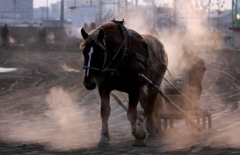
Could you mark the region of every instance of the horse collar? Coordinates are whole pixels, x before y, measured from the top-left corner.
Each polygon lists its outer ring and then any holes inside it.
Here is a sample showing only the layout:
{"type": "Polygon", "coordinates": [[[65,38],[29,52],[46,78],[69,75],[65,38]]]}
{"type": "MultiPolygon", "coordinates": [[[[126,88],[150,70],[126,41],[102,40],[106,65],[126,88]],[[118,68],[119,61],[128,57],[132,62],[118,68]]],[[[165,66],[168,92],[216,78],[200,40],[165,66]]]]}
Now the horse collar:
{"type": "MultiPolygon", "coordinates": [[[[87,74],[89,71],[89,69],[98,70],[96,71],[104,72],[109,71],[113,73],[117,72],[117,68],[119,68],[123,63],[125,58],[129,56],[130,56],[135,59],[148,66],[149,66],[150,62],[150,60],[149,59],[145,59],[143,56],[138,53],[133,51],[128,48],[128,39],[131,34],[129,35],[128,31],[124,25],[124,20],[120,21],[117,21],[114,19],[111,21],[118,25],[120,29],[124,39],[122,43],[108,64],[107,66],[106,64],[108,52],[107,45],[106,47],[106,42],[105,37],[102,42],[104,49],[103,47],[104,55],[104,60],[103,64],[101,68],[98,68],[90,67],[90,64],[87,65],[89,66],[84,66],[84,69],[88,69],[88,70],[87,74]],[[113,63],[119,54],[121,50],[122,48],[123,50],[120,60],[117,61],[116,64],[113,65],[113,63]]],[[[89,62],[92,60],[90,58],[89,62]]],[[[88,56],[90,57],[90,55],[88,56]]]]}
{"type": "MultiPolygon", "coordinates": [[[[148,57],[147,59],[145,58],[140,54],[136,52],[135,52],[128,48],[128,43],[127,43],[129,36],[130,36],[128,31],[124,25],[124,20],[120,21],[113,19],[112,22],[118,25],[121,30],[121,32],[124,38],[125,38],[121,45],[120,46],[118,50],[113,57],[110,62],[104,70],[107,71],[114,69],[116,71],[117,71],[116,68],[118,68],[122,64],[124,60],[127,56],[131,56],[133,58],[137,60],[143,64],[149,66],[151,66],[151,61],[148,57]],[[112,64],[115,59],[118,55],[122,46],[123,48],[123,53],[120,60],[111,68],[109,68],[112,64]]],[[[146,43],[145,39],[144,42],[145,43],[146,43]]],[[[104,45],[105,47],[106,49],[106,45],[104,45]]]]}
{"type": "Polygon", "coordinates": [[[128,49],[127,46],[127,41],[129,36],[127,30],[123,24],[124,24],[124,20],[120,21],[118,21],[114,19],[113,18],[112,22],[118,25],[121,30],[122,35],[123,33],[124,40],[120,46],[117,51],[114,55],[110,62],[106,67],[104,70],[106,71],[107,69],[108,71],[110,66],[113,67],[110,69],[113,70],[111,69],[114,68],[112,69],[116,70],[116,68],[118,68],[122,63],[127,54],[128,49]],[[122,49],[123,46],[123,53],[120,59],[116,64],[112,66],[111,65],[112,65],[115,59],[119,54],[121,49],[122,49]]]}

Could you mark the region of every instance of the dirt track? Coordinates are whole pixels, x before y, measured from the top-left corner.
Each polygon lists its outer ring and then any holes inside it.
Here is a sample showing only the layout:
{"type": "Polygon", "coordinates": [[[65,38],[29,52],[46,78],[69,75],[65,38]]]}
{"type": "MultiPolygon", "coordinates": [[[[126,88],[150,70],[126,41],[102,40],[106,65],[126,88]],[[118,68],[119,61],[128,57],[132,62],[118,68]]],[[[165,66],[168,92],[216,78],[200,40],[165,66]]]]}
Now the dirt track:
{"type": "Polygon", "coordinates": [[[97,90],[92,91],[88,91],[83,87],[82,82],[83,74],[69,68],[82,69],[81,54],[77,46],[71,46],[71,48],[64,46],[60,47],[54,44],[42,46],[37,44],[29,46],[12,46],[8,48],[0,47],[0,67],[8,67],[18,68],[15,72],[0,73],[0,94],[1,98],[0,107],[0,154],[94,154],[177,154],[240,154],[240,141],[238,137],[239,125],[240,127],[238,104],[240,93],[240,68],[238,64],[240,60],[239,51],[227,50],[202,52],[196,53],[205,60],[207,70],[204,79],[204,87],[203,98],[208,95],[208,100],[216,112],[213,116],[213,129],[202,132],[197,136],[191,136],[186,130],[183,122],[178,122],[174,130],[165,131],[156,143],[148,143],[148,147],[138,148],[132,147],[133,138],[130,132],[130,125],[127,119],[126,114],[120,106],[111,98],[111,104],[112,110],[109,123],[111,138],[111,147],[107,150],[97,150],[95,147],[99,139],[101,124],[99,111],[100,105],[100,100],[98,96],[97,90]]]}

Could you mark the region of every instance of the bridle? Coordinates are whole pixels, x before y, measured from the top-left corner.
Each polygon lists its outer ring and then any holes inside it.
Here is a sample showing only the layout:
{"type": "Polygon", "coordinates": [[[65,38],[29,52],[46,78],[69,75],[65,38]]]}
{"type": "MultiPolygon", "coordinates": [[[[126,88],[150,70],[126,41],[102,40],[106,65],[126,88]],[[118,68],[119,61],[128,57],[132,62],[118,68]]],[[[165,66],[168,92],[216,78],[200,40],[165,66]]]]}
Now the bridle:
{"type": "Polygon", "coordinates": [[[103,39],[103,46],[104,47],[100,46],[102,49],[101,53],[102,52],[104,52],[104,61],[101,68],[91,67],[89,62],[89,65],[85,66],[83,66],[83,69],[89,69],[97,71],[104,72],[106,70],[105,66],[107,58],[107,55],[108,51],[106,46],[105,39],[103,39]]]}
{"type": "MultiPolygon", "coordinates": [[[[83,69],[89,69],[97,71],[99,71],[102,73],[108,71],[113,72],[117,72],[117,68],[121,65],[126,57],[129,56],[145,65],[149,66],[151,63],[151,58],[145,58],[140,54],[129,49],[127,45],[127,42],[130,36],[132,36],[128,31],[123,24],[124,24],[124,21],[117,21],[114,19],[113,18],[112,22],[116,23],[120,28],[122,32],[124,39],[117,51],[111,59],[109,63],[106,65],[108,50],[106,45],[105,38],[104,38],[102,43],[99,42],[95,44],[98,44],[102,49],[103,52],[104,50],[104,61],[101,68],[99,68],[91,67],[90,65],[86,66],[83,66],[83,69]],[[123,48],[123,52],[121,57],[116,64],[113,65],[113,63],[117,56],[119,56],[119,54],[122,48],[123,48]]],[[[142,42],[147,44],[143,38],[143,42],[141,39],[142,42]]],[[[137,39],[139,40],[138,37],[137,39]]]]}
{"type": "MultiPolygon", "coordinates": [[[[102,49],[102,50],[104,53],[104,61],[101,68],[91,67],[90,65],[86,66],[83,66],[83,69],[89,69],[97,71],[100,71],[102,73],[108,71],[113,72],[117,72],[117,70],[116,69],[123,60],[125,57],[128,50],[127,47],[127,41],[129,37],[129,36],[126,29],[125,30],[125,26],[124,28],[125,32],[123,33],[125,38],[124,39],[121,45],[118,49],[117,51],[111,59],[109,63],[108,64],[107,66],[106,63],[107,59],[108,51],[106,44],[105,37],[103,40],[103,46],[98,44],[102,44],[101,43],[97,43],[102,49]],[[121,50],[121,49],[124,45],[124,52],[120,60],[121,61],[117,61],[119,62],[111,68],[110,67],[113,63],[116,58],[119,54],[121,50]]],[[[111,21],[119,25],[118,21],[113,20],[111,21]]],[[[119,26],[122,27],[124,26],[119,26]]]]}

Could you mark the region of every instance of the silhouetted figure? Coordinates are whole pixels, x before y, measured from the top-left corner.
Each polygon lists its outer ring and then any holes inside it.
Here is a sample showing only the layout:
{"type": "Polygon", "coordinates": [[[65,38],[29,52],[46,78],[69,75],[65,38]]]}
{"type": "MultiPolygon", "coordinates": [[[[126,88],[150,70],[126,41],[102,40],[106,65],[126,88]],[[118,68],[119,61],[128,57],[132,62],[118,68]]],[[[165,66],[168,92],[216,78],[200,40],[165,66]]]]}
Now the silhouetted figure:
{"type": "Polygon", "coordinates": [[[183,58],[182,56],[181,62],[179,66],[182,70],[184,72],[188,74],[189,75],[188,84],[189,99],[197,106],[199,105],[199,102],[202,91],[202,82],[206,69],[204,61],[199,57],[195,55],[194,54],[191,47],[193,46],[192,42],[187,42],[189,43],[184,43],[182,46],[183,54],[183,58]]]}
{"type": "Polygon", "coordinates": [[[84,28],[85,32],[89,33],[87,32],[89,32],[89,28],[87,23],[84,23],[83,30],[84,28]]]}
{"type": "Polygon", "coordinates": [[[46,36],[47,32],[46,34],[46,28],[42,25],[44,24],[40,23],[38,35],[39,35],[39,38],[40,42],[45,43],[46,41],[46,36]]]}
{"type": "Polygon", "coordinates": [[[89,31],[91,31],[95,29],[96,29],[96,25],[93,21],[90,25],[89,31]]]}
{"type": "Polygon", "coordinates": [[[9,46],[9,30],[7,26],[7,24],[5,24],[3,28],[1,33],[2,41],[2,45],[5,46],[9,46]]]}

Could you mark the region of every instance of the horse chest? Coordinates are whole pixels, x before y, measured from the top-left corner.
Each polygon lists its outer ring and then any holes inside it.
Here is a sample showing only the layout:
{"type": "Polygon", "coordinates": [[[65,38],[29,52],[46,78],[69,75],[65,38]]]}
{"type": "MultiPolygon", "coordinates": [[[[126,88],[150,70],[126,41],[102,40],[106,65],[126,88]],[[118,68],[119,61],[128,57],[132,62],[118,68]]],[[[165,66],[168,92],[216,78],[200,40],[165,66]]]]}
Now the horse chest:
{"type": "Polygon", "coordinates": [[[104,87],[108,87],[113,90],[125,91],[125,92],[134,87],[138,87],[140,84],[140,82],[138,78],[137,73],[136,75],[126,74],[112,75],[110,74],[106,76],[105,75],[102,81],[100,82],[102,83],[104,87]]]}

